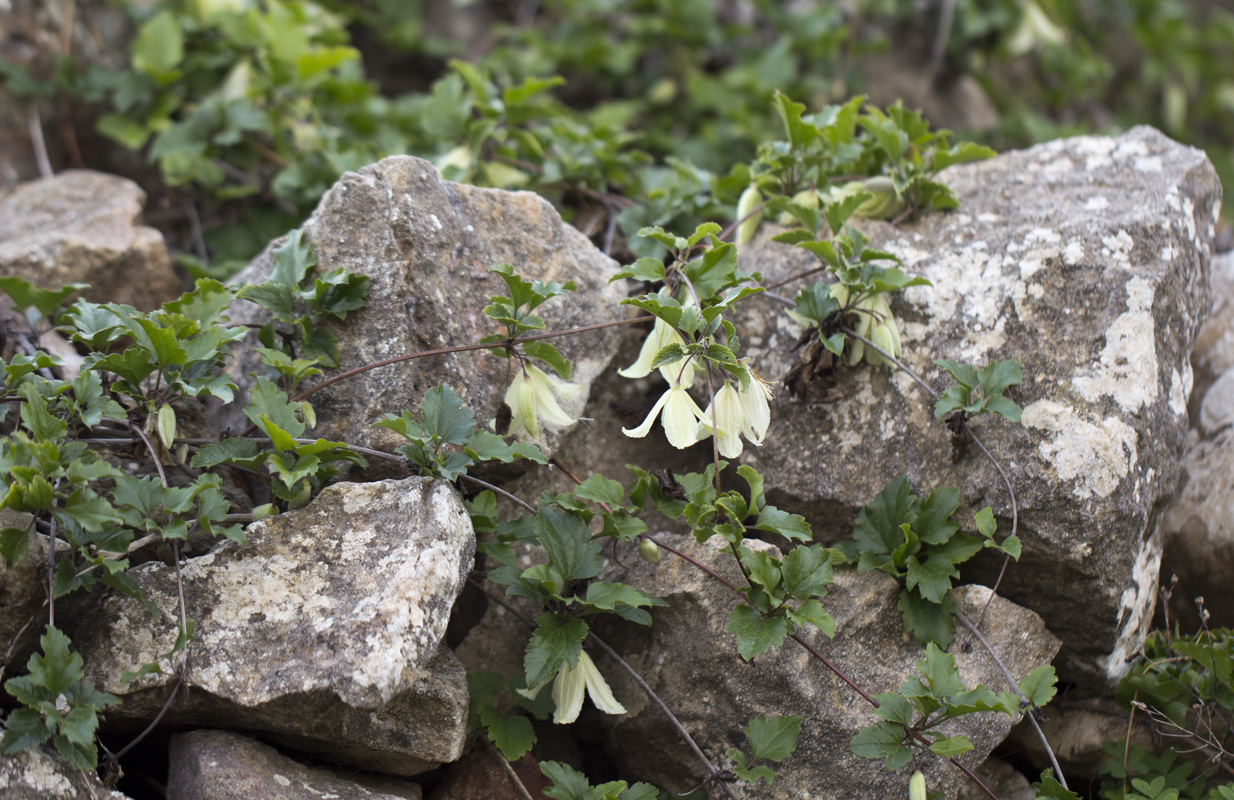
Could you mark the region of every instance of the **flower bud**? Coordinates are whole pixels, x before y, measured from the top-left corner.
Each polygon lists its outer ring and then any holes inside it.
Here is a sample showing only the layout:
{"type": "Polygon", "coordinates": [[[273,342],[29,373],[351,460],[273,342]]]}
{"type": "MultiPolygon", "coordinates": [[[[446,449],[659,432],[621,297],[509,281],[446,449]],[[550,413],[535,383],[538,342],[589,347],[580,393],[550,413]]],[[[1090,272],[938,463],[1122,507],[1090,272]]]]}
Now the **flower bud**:
{"type": "Polygon", "coordinates": [[[735,243],[741,245],[751,241],[756,233],[763,215],[761,209],[756,213],[752,213],[763,201],[762,195],[756,183],[751,183],[740,196],[736,212],[736,218],[739,223],[735,243]]]}
{"type": "Polygon", "coordinates": [[[923,774],[919,769],[911,776],[909,787],[909,800],[927,800],[927,796],[925,779],[923,774]]]}
{"type": "Polygon", "coordinates": [[[658,564],[661,560],[662,554],[658,546],[653,542],[647,539],[644,539],[639,542],[638,549],[639,556],[645,561],[652,564],[658,564]]]}
{"type": "MultiPolygon", "coordinates": [[[[798,192],[791,198],[791,202],[797,205],[813,209],[818,209],[820,204],[820,199],[818,191],[812,188],[798,192]]],[[[790,213],[786,211],[781,213],[777,219],[777,222],[782,225],[787,226],[798,224],[797,218],[790,213]]]]}

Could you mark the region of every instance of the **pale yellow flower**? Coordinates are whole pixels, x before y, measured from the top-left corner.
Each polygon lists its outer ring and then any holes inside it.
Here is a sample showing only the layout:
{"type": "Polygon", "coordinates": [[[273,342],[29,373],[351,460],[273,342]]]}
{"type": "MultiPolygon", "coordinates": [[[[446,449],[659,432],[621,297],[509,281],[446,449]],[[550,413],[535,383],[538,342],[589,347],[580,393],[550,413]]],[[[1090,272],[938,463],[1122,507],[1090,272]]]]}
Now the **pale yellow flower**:
{"type": "Polygon", "coordinates": [[[573,383],[551,380],[544,371],[530,364],[524,364],[516,374],[509,387],[504,398],[512,413],[509,434],[525,431],[533,438],[538,438],[540,422],[553,427],[568,427],[577,421],[562,410],[554,394],[560,395],[563,399],[573,399],[581,390],[581,386],[573,383]]]}
{"type": "MultiPolygon", "coordinates": [[[[699,421],[710,428],[711,418],[701,410],[685,389],[684,378],[681,384],[672,385],[657,401],[642,424],[635,429],[623,429],[623,433],[633,438],[643,438],[648,434],[653,424],[663,411],[662,423],[669,443],[681,450],[698,442],[697,430],[699,421]]],[[[692,370],[687,368],[685,373],[690,374],[692,370]]]]}
{"type": "MultiPolygon", "coordinates": [[[[552,694],[556,706],[554,724],[567,724],[575,721],[581,710],[584,694],[588,694],[598,709],[606,713],[615,715],[627,713],[625,708],[615,699],[609,686],[586,651],[580,651],[577,668],[571,669],[567,661],[563,660],[555,678],[552,694]]],[[[519,690],[520,694],[534,700],[546,683],[531,689],[519,690]]]]}

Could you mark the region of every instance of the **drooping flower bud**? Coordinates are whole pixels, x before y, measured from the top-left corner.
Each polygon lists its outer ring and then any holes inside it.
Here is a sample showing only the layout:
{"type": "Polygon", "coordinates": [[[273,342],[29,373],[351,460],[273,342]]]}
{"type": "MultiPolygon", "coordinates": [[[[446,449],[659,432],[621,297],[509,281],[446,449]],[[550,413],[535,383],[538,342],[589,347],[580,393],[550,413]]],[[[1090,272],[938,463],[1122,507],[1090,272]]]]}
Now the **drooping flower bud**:
{"type": "Polygon", "coordinates": [[[761,192],[756,184],[752,183],[740,194],[736,212],[736,219],[739,223],[735,240],[736,244],[741,245],[750,242],[756,233],[763,215],[761,208],[756,214],[755,210],[763,201],[761,192]]]}

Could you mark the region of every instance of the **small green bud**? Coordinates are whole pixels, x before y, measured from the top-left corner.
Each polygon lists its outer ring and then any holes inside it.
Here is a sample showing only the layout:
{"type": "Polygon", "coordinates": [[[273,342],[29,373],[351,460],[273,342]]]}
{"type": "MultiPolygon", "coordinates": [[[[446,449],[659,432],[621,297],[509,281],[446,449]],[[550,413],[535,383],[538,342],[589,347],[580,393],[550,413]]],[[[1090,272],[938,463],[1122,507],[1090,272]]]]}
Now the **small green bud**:
{"type": "Polygon", "coordinates": [[[927,795],[925,779],[922,772],[919,770],[914,772],[910,780],[909,789],[909,800],[927,800],[927,795]]]}
{"type": "Polygon", "coordinates": [[[762,211],[754,212],[763,201],[761,192],[756,184],[752,183],[744,190],[739,199],[736,212],[736,218],[739,222],[735,243],[739,245],[747,243],[752,239],[756,233],[762,218],[762,211]],[[750,216],[742,221],[748,215],[750,216]]]}
{"type": "MultiPolygon", "coordinates": [[[[798,192],[791,198],[791,202],[800,206],[813,209],[818,209],[820,205],[820,199],[818,191],[812,188],[798,192]]],[[[797,224],[797,218],[790,213],[786,211],[780,214],[777,220],[779,224],[786,226],[797,224]]]]}
{"type": "Polygon", "coordinates": [[[662,554],[658,546],[653,542],[647,539],[643,539],[638,546],[638,552],[640,557],[645,561],[652,564],[658,564],[661,560],[662,554]]]}
{"type": "Polygon", "coordinates": [[[252,518],[254,522],[277,514],[278,510],[276,505],[272,503],[268,503],[253,508],[252,513],[252,518]]]}
{"type": "Polygon", "coordinates": [[[174,443],[177,425],[176,415],[174,410],[170,405],[165,403],[160,408],[157,415],[157,432],[165,448],[172,449],[174,443]]]}

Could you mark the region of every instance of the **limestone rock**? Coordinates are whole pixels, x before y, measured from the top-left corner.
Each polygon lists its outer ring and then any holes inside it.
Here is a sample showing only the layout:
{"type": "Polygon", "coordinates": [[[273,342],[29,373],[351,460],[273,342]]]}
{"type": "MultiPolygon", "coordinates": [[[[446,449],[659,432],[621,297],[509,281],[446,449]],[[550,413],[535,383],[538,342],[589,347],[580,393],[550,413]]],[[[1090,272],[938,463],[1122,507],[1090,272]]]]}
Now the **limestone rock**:
{"type": "MultiPolygon", "coordinates": [[[[183,563],[182,573],[189,618],[197,621],[197,634],[188,651],[187,698],[168,712],[168,721],[264,732],[272,739],[356,767],[407,775],[460,756],[468,703],[462,666],[440,642],[453,604],[474,558],[474,533],[460,499],[448,484],[414,477],[406,480],[328,486],[308,507],[250,525],[246,544],[223,543],[209,554],[183,563]]],[[[131,572],[165,616],[161,624],[129,597],[110,595],[94,619],[87,619],[76,639],[93,685],[122,697],[124,705],[108,712],[108,724],[151,720],[163,705],[171,677],[156,674],[125,684],[120,675],[169,652],[176,636],[177,600],[174,568],[151,562],[131,572]]]]}
{"type": "Polygon", "coordinates": [[[171,741],[167,797],[171,800],[250,800],[268,797],[284,800],[319,800],[325,796],[342,800],[421,800],[421,790],[417,784],[402,780],[343,774],[336,771],[305,766],[252,739],[223,731],[201,730],[175,735],[171,741]]]}
{"type": "MultiPolygon", "coordinates": [[[[891,303],[901,323],[905,363],[940,392],[952,381],[932,360],[950,358],[976,365],[1014,357],[1023,365],[1024,382],[1007,394],[1023,407],[1023,426],[983,417],[971,426],[1007,470],[1016,490],[1024,555],[1008,572],[999,592],[1041,614],[1065,644],[1059,669],[1067,679],[1101,686],[1120,677],[1152,619],[1161,549],[1155,520],[1174,490],[1186,431],[1190,346],[1209,306],[1208,273],[1221,187],[1203,152],[1176,144],[1150,128],[1138,128],[1118,138],[1084,137],[1058,141],[949,169],[943,177],[960,199],[958,211],[930,214],[898,228],[876,222],[868,227],[873,246],[900,255],[906,272],[926,277],[934,286],[909,288],[891,303]]],[[[1011,507],[1003,481],[975,446],[954,466],[946,429],[933,418],[933,399],[902,372],[864,366],[840,369],[812,403],[778,392],[766,444],[744,455],[766,479],[769,503],[806,515],[821,540],[849,539],[855,514],[891,480],[905,473],[919,495],[940,484],[959,487],[970,514],[989,504],[1000,518],[1000,537],[1010,531],[1011,507]]],[[[754,298],[736,324],[756,368],[767,378],[782,378],[792,365],[799,331],[769,298],[754,298]]],[[[806,252],[767,242],[767,232],[741,253],[742,268],[777,282],[817,263],[806,252]]],[[[1002,561],[986,556],[964,574],[992,581],[1002,561]]],[[[779,290],[790,297],[800,283],[779,290]]]]}
{"type": "Polygon", "coordinates": [[[181,281],[173,270],[161,233],[139,223],[146,194],[131,180],[87,170],[69,170],[50,178],[0,189],[0,275],[21,277],[40,288],[54,288],[69,282],[87,282],[93,287],[85,296],[96,302],[120,302],[147,311],[181,294],[181,281]]]}
{"type": "MultiPolygon", "coordinates": [[[[992,791],[1001,800],[1037,800],[1036,790],[1032,789],[1026,777],[1009,764],[999,758],[991,757],[973,771],[986,787],[992,791]]],[[[974,783],[970,781],[961,795],[962,800],[988,800],[988,795],[974,783]]]]}
{"type": "Polygon", "coordinates": [[[1220,376],[1234,367],[1234,250],[1215,256],[1212,263],[1211,286],[1213,299],[1211,312],[1198,333],[1192,352],[1192,360],[1195,376],[1195,393],[1192,407],[1193,417],[1198,404],[1206,395],[1209,386],[1220,376]]]}
{"type": "MultiPolygon", "coordinates": [[[[796,753],[780,765],[774,785],[744,789],[745,797],[826,800],[905,795],[906,779],[850,752],[849,740],[861,728],[877,720],[863,700],[792,640],[748,663],[737,654],[734,636],[723,631],[737,596],[683,560],[667,555],[657,567],[632,558],[625,570],[610,565],[601,575],[602,580],[620,580],[664,598],[671,606],[656,610],[651,628],[619,623],[604,627],[599,634],[634,667],[669,706],[716,766],[724,768],[727,747],[748,748],[742,728],[756,715],[802,714],[805,718],[796,753]]],[[[841,569],[823,604],[837,623],[833,641],[812,628],[804,638],[870,694],[897,690],[921,653],[920,645],[902,629],[896,582],[884,573],[841,569]]],[[[680,793],[699,783],[704,768],[654,704],[621,668],[596,650],[597,663],[628,715],[604,716],[622,774],[680,793]]],[[[1059,645],[1038,616],[1001,598],[994,599],[982,629],[1017,681],[1037,666],[1050,661],[1059,645]]],[[[976,748],[961,759],[974,767],[1003,739],[1014,721],[1005,715],[987,714],[961,717],[945,732],[970,736],[976,748]]],[[[664,539],[732,581],[742,581],[740,571],[719,536],[703,546],[684,536],[664,539]]],[[[1003,676],[979,644],[968,653],[953,647],[960,676],[968,688],[982,682],[999,692],[1007,688],[1003,676]]],[[[952,798],[967,779],[948,763],[930,759],[927,770],[930,786],[952,798]]],[[[967,586],[953,592],[958,607],[974,619],[991,593],[983,587],[967,586]]],[[[748,539],[751,549],[772,546],[748,539]]]]}
{"type": "Polygon", "coordinates": [[[0,795],[7,800],[78,800],[82,798],[95,798],[99,800],[129,800],[122,792],[107,789],[94,774],[87,774],[71,766],[49,746],[39,746],[24,750],[11,756],[0,755],[0,795]]]}
{"type": "MultiPolygon", "coordinates": [[[[345,175],[323,198],[303,229],[323,270],[343,268],[372,278],[367,305],[338,326],[342,366],[324,377],[368,363],[425,350],[473,344],[486,335],[505,332],[481,313],[492,295],[507,294],[505,282],[487,269],[505,262],[529,280],[576,281],[578,291],[550,300],[536,310],[550,331],[622,319],[621,286],[607,282],[618,266],[562,219],[547,201],[532,193],[492,190],[442,181],[431,162],[400,155],[345,175]]],[[[387,450],[406,442],[391,431],[369,426],[386,414],[415,409],[425,391],[443,381],[452,387],[483,423],[495,419],[510,381],[512,362],[483,352],[465,352],[403,362],[366,372],[314,394],[319,436],[387,450]]],[[[621,334],[612,328],[552,340],[574,367],[573,380],[585,389],[561,407],[574,416],[583,409],[592,380],[607,367],[621,334]]],[[[244,283],[261,282],[271,273],[275,243],[233,280],[244,283]]],[[[251,356],[238,358],[235,377],[240,381],[256,362],[251,356]]],[[[253,309],[247,319],[239,307],[233,321],[265,320],[263,310],[253,309]]],[[[543,443],[551,450],[562,434],[542,429],[543,443]]],[[[244,427],[248,421],[234,415],[219,424],[244,427]]]]}

